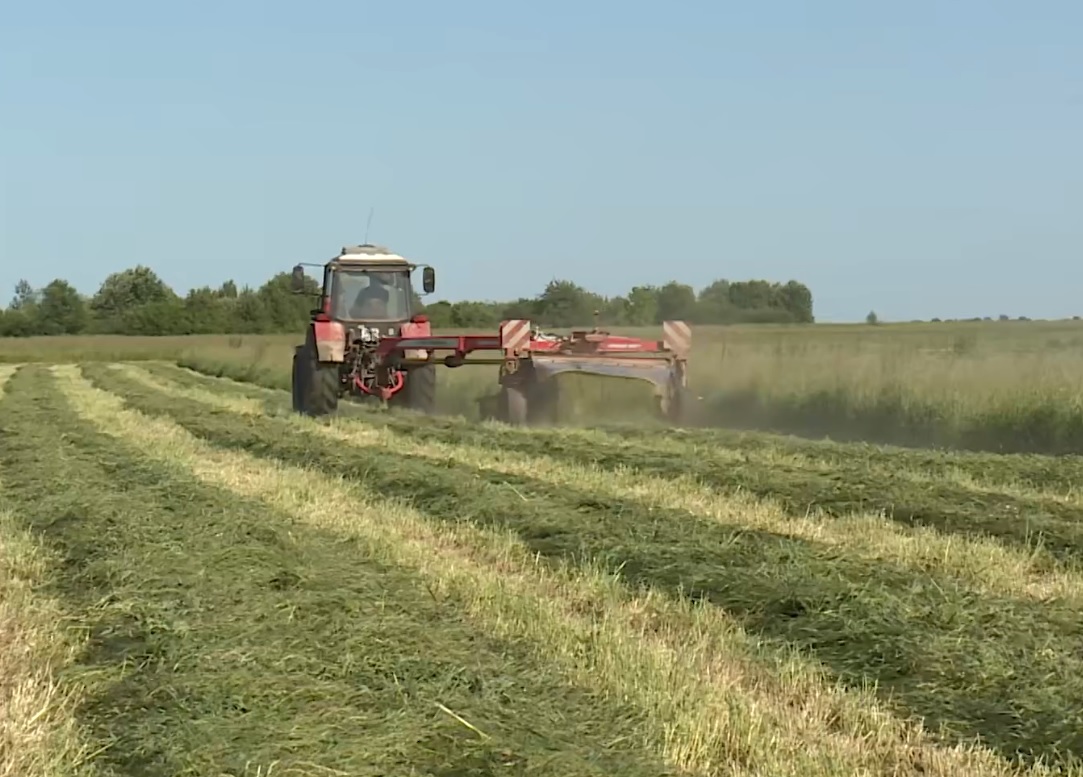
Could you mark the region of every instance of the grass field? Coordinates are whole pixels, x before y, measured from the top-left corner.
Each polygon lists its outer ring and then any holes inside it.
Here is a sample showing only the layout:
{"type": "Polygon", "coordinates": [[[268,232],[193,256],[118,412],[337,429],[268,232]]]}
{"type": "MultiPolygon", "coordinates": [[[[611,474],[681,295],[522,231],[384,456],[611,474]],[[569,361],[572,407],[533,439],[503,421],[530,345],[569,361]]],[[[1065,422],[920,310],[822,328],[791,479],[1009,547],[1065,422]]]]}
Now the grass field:
{"type": "MultiPolygon", "coordinates": [[[[708,327],[694,329],[690,381],[699,397],[698,425],[763,430],[845,441],[866,441],[899,445],[993,451],[1083,455],[1083,322],[988,322],[855,326],[851,325],[708,327]]],[[[298,335],[167,338],[41,338],[0,341],[0,362],[167,359],[207,373],[258,383],[267,387],[288,388],[290,360],[298,335]]],[[[642,422],[646,385],[598,382],[573,376],[562,381],[563,422],[573,424],[583,419],[642,422]]],[[[439,372],[441,412],[477,417],[479,399],[495,391],[496,367],[474,366],[439,372]]],[[[642,336],[660,336],[656,330],[631,330],[642,336]]]]}
{"type": "Polygon", "coordinates": [[[243,339],[237,347],[179,342],[173,356],[253,380],[242,383],[147,359],[131,341],[106,351],[48,354],[61,365],[26,358],[0,368],[0,774],[7,775],[860,775],[1083,775],[1083,532],[1082,459],[1072,457],[886,449],[713,429],[557,428],[525,430],[453,417],[427,419],[350,407],[330,422],[295,417],[278,379],[284,341],[243,339]]]}

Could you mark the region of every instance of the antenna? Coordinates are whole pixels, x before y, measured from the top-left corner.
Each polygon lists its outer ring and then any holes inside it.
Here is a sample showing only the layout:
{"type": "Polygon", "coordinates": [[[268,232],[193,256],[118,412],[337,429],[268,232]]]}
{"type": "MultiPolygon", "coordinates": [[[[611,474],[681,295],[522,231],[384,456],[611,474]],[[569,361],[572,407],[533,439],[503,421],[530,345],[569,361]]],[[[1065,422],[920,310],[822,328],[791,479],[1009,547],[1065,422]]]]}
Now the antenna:
{"type": "Polygon", "coordinates": [[[374,210],[374,206],[370,206],[370,211],[367,222],[365,234],[363,243],[368,244],[369,231],[371,224],[373,216],[374,210]]]}

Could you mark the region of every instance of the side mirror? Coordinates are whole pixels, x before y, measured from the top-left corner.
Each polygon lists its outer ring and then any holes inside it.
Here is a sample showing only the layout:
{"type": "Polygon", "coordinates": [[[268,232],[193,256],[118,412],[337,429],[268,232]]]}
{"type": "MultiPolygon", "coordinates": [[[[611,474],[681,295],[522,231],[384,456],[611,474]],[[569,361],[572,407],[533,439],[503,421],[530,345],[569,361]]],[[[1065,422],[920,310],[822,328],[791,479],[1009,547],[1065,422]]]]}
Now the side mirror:
{"type": "Polygon", "coordinates": [[[306,290],[305,283],[306,277],[302,266],[299,264],[292,269],[291,283],[291,287],[294,292],[301,293],[306,290]]]}
{"type": "Polygon", "coordinates": [[[435,279],[435,269],[427,266],[423,268],[423,289],[426,294],[432,293],[435,289],[436,280],[435,279]]]}

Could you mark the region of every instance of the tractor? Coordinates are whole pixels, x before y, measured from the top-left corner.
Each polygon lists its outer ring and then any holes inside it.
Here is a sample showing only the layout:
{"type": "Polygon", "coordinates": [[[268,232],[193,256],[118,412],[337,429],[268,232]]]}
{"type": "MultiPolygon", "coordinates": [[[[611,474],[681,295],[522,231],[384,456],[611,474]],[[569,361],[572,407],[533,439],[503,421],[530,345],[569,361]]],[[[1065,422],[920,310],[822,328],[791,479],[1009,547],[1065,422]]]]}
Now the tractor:
{"type": "MultiPolygon", "coordinates": [[[[319,308],[313,311],[304,344],[296,347],[293,362],[292,393],[295,412],[319,417],[333,413],[342,397],[375,399],[385,406],[406,408],[430,414],[435,413],[436,363],[449,367],[499,365],[495,418],[517,425],[529,424],[550,413],[558,400],[554,378],[567,371],[645,381],[652,385],[662,416],[679,423],[688,416],[687,357],[691,344],[691,330],[684,321],[663,321],[663,339],[653,340],[613,335],[596,327],[563,335],[547,334],[523,319],[504,320],[496,335],[432,334],[428,319],[413,309],[412,271],[422,266],[424,294],[435,289],[435,271],[431,266],[414,264],[382,247],[366,244],[346,248],[324,265],[319,308]],[[437,363],[438,351],[446,354],[437,363]]],[[[304,263],[293,268],[293,290],[306,292],[304,263]]]]}
{"type": "Polygon", "coordinates": [[[415,264],[381,246],[364,244],[344,247],[339,254],[323,265],[297,264],[292,271],[292,289],[297,293],[307,293],[305,266],[323,267],[323,280],[319,307],[312,311],[312,323],[307,327],[305,342],[294,350],[292,374],[293,410],[309,416],[323,416],[335,412],[341,397],[378,400],[387,405],[404,407],[430,414],[435,412],[436,388],[435,365],[427,362],[428,353],[411,349],[398,355],[413,362],[408,366],[377,352],[383,338],[424,337],[430,334],[428,319],[414,310],[415,293],[410,276],[417,267],[423,267],[422,282],[424,295],[435,290],[435,271],[431,266],[415,264]]]}

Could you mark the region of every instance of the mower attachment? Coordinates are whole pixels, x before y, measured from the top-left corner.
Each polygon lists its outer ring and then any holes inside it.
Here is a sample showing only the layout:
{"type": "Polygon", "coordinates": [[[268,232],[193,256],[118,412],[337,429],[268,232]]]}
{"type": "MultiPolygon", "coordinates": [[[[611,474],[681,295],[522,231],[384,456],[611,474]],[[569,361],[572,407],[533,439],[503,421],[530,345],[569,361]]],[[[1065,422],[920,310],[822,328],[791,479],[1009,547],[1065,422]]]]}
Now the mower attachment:
{"type": "Polygon", "coordinates": [[[532,329],[530,320],[513,319],[502,322],[497,335],[432,335],[381,339],[377,348],[379,359],[399,365],[430,364],[437,360],[437,352],[445,352],[442,363],[452,368],[470,364],[500,365],[501,405],[504,409],[497,415],[513,423],[526,423],[531,404],[550,402],[553,394],[551,379],[560,374],[573,372],[651,382],[663,413],[674,421],[682,415],[687,384],[686,365],[691,343],[691,328],[683,321],[664,321],[662,340],[653,340],[614,335],[599,329],[573,331],[569,336],[558,336],[532,329]],[[425,359],[408,358],[414,352],[426,353],[425,359]]]}

